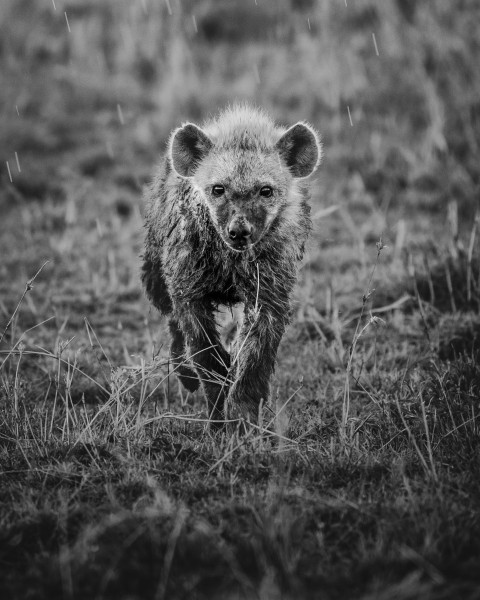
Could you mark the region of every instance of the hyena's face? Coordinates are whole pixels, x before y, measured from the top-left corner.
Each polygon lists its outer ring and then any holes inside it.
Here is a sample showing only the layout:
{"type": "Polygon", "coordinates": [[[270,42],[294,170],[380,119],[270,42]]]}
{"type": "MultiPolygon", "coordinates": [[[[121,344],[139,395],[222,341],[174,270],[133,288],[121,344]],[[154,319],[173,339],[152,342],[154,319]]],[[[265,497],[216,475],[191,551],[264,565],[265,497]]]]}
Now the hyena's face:
{"type": "Polygon", "coordinates": [[[254,147],[244,144],[217,145],[203,131],[193,124],[186,124],[174,133],[170,145],[172,166],[180,176],[190,178],[201,193],[219,235],[228,246],[238,252],[245,251],[260,241],[280,215],[289,209],[290,203],[298,200],[290,198],[293,179],[308,177],[317,167],[320,157],[320,146],[315,132],[306,124],[297,124],[278,137],[270,146],[254,147]]]}
{"type": "Polygon", "coordinates": [[[228,246],[237,251],[243,251],[255,244],[262,238],[287,203],[291,177],[286,168],[282,168],[278,153],[265,154],[247,150],[243,151],[220,150],[213,149],[199,166],[194,176],[194,182],[202,192],[213,222],[219,234],[228,246]]]}

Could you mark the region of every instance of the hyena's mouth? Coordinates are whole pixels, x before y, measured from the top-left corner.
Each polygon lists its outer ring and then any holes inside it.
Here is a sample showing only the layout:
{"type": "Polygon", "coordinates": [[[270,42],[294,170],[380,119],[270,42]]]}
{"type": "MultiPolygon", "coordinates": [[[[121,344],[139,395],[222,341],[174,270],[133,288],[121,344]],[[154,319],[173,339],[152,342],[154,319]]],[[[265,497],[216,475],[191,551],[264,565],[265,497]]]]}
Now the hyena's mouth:
{"type": "Polygon", "coordinates": [[[231,249],[237,252],[241,253],[247,251],[254,246],[254,243],[253,243],[249,241],[239,241],[237,242],[229,240],[229,241],[224,240],[227,246],[231,249]]]}

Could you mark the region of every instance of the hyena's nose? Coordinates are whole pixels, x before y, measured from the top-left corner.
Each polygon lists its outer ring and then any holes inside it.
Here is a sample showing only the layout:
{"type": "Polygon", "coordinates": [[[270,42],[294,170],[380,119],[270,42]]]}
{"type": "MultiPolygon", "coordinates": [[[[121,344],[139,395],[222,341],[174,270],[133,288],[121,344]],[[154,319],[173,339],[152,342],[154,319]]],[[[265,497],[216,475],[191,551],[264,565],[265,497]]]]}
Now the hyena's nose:
{"type": "Polygon", "coordinates": [[[246,241],[251,237],[252,233],[252,226],[248,222],[242,221],[232,221],[229,226],[228,231],[229,238],[233,241],[237,242],[246,241]]]}

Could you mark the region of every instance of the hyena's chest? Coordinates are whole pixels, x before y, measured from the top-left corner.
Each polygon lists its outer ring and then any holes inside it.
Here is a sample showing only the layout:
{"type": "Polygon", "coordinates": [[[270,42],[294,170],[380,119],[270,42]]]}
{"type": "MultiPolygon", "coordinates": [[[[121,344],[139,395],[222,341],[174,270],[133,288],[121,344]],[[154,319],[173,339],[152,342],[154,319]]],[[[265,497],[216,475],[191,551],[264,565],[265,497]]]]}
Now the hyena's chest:
{"type": "Polygon", "coordinates": [[[225,305],[230,307],[239,303],[243,303],[247,301],[251,284],[250,282],[251,278],[233,261],[224,256],[221,260],[216,260],[212,257],[203,264],[204,268],[203,270],[205,285],[205,296],[215,305],[225,305]]]}
{"type": "Polygon", "coordinates": [[[170,288],[174,295],[185,302],[209,301],[213,306],[224,304],[230,306],[244,300],[245,294],[245,288],[244,279],[229,262],[228,257],[210,247],[196,248],[188,244],[183,246],[177,244],[172,248],[165,249],[163,260],[164,269],[170,288]]]}

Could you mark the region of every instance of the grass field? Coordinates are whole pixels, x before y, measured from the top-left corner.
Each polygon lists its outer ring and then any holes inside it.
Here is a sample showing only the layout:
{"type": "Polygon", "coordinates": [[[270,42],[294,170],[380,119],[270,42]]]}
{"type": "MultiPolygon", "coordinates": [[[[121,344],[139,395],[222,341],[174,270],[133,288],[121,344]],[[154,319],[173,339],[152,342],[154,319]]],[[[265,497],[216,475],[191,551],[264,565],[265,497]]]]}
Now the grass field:
{"type": "Polygon", "coordinates": [[[348,0],[247,0],[131,0],[3,0],[0,9],[0,590],[1,598],[130,599],[436,599],[480,599],[480,256],[478,236],[480,90],[478,27],[480,11],[476,1],[348,0]],[[323,135],[325,160],[311,187],[314,231],[299,277],[293,321],[281,344],[271,403],[246,434],[213,435],[208,430],[203,396],[182,391],[170,370],[165,324],[144,297],[139,278],[143,237],[143,190],[162,154],[169,131],[187,118],[197,122],[237,99],[265,107],[282,124],[308,119],[323,135]]]}

